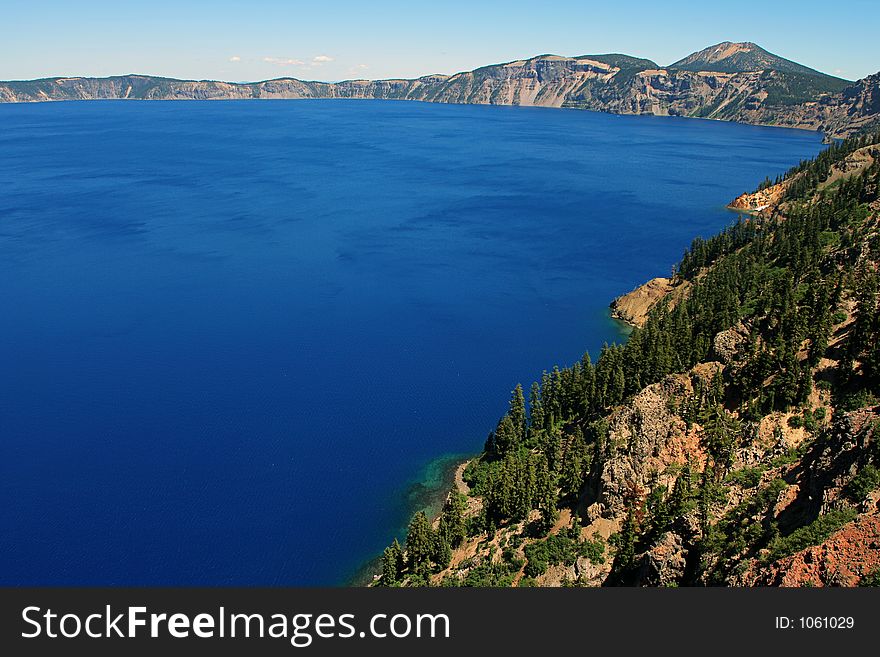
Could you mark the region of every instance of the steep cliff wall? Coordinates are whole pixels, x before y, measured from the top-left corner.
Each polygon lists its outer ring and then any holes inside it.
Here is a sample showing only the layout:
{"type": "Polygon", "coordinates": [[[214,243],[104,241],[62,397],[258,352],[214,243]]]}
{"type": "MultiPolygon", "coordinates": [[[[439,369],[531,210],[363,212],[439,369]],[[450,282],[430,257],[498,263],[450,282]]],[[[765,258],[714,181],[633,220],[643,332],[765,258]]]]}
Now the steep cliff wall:
{"type": "Polygon", "coordinates": [[[621,55],[590,55],[574,57],[547,55],[485,67],[452,75],[428,75],[416,79],[350,80],[336,83],[314,82],[285,78],[252,83],[232,83],[206,80],[192,81],[136,75],[101,78],[56,78],[28,81],[0,82],[0,102],[35,102],[61,100],[118,99],[161,100],[346,98],[411,100],[450,103],[566,107],[622,114],[674,115],[824,131],[829,137],[841,137],[880,125],[880,73],[852,84],[771,55],[751,44],[721,44],[664,69],[648,60],[621,55]]]}

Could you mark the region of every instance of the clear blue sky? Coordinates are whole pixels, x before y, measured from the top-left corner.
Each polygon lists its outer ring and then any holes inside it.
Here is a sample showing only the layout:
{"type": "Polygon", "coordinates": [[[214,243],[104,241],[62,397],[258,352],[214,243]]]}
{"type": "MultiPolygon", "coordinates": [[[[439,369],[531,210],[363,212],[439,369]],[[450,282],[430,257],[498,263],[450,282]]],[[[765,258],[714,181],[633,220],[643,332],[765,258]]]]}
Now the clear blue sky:
{"type": "Polygon", "coordinates": [[[772,52],[829,73],[853,79],[880,71],[880,2],[873,0],[814,1],[742,0],[723,2],[699,2],[627,0],[592,2],[581,0],[529,1],[312,0],[308,2],[273,0],[155,0],[151,1],[101,0],[0,0],[4,36],[0,42],[0,80],[69,75],[96,76],[139,73],[198,79],[253,80],[287,76],[334,81],[354,77],[413,77],[429,73],[449,73],[542,53],[569,55],[620,52],[649,58],[664,65],[721,40],[754,41],[772,52]]]}

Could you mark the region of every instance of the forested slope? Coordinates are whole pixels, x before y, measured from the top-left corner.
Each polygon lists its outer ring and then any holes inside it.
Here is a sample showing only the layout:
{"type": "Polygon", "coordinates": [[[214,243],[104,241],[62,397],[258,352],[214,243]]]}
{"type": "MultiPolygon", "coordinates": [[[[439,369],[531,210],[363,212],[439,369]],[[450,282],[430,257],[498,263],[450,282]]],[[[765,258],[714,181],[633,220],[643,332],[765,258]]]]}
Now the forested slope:
{"type": "Polygon", "coordinates": [[[383,585],[851,585],[876,583],[880,572],[880,405],[880,313],[878,305],[880,134],[848,139],[762,187],[779,186],[775,201],[708,240],[696,239],[677,266],[670,293],[653,306],[644,326],[635,328],[625,344],[605,346],[594,362],[588,355],[570,367],[545,372],[526,394],[517,385],[506,413],[486,440],[484,453],[464,469],[462,490],[452,491],[440,517],[432,522],[421,512],[413,517],[404,546],[393,543],[384,554],[383,585]]]}

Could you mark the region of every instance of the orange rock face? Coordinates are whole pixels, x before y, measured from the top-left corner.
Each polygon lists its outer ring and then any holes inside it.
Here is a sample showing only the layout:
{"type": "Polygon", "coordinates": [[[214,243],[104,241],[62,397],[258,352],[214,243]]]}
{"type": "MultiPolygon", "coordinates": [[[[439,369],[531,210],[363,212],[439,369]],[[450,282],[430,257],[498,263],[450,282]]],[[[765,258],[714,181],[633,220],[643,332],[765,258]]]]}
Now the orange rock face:
{"type": "Polygon", "coordinates": [[[787,183],[781,183],[756,192],[743,194],[739,196],[730,203],[728,207],[749,212],[757,212],[774,207],[780,202],[787,187],[787,183]]]}
{"type": "Polygon", "coordinates": [[[792,587],[809,586],[857,586],[862,577],[880,567],[880,516],[875,514],[860,517],[833,535],[823,543],[776,562],[754,576],[750,585],[761,586],[767,585],[792,587]]]}

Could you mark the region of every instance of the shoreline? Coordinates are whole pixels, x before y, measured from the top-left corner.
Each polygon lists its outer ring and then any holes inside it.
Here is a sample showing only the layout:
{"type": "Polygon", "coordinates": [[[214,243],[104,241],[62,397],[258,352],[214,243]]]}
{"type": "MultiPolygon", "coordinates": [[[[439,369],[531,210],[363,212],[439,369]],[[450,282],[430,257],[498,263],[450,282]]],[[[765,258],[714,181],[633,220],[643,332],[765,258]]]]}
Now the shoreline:
{"type": "MultiPolygon", "coordinates": [[[[480,457],[481,453],[467,454],[443,454],[427,462],[415,480],[406,484],[402,493],[403,505],[406,511],[404,523],[398,529],[394,536],[389,538],[389,544],[396,537],[403,546],[409,519],[418,511],[424,511],[433,524],[437,521],[448,493],[455,490],[467,496],[469,488],[463,479],[463,473],[468,464],[475,459],[480,457]]],[[[347,587],[366,587],[371,585],[382,569],[382,553],[365,560],[341,585],[347,587]]],[[[635,326],[613,315],[609,306],[602,312],[607,321],[615,327],[621,338],[625,343],[635,326]]]]}
{"type": "MultiPolygon", "coordinates": [[[[205,98],[185,97],[138,98],[118,97],[108,97],[44,98],[29,100],[0,100],[0,105],[31,105],[61,103],[75,103],[107,101],[144,102],[150,103],[163,102],[241,102],[264,101],[371,101],[417,103],[469,106],[518,108],[528,108],[596,113],[622,117],[648,117],[672,119],[699,120],[767,128],[789,129],[817,134],[822,138],[822,144],[828,144],[842,140],[842,137],[829,137],[822,129],[800,125],[786,125],[769,122],[753,122],[678,114],[666,114],[615,112],[576,106],[557,105],[519,105],[500,103],[459,102],[428,100],[420,98],[403,98],[348,96],[280,96],[276,97],[209,97],[205,98]]],[[[222,83],[236,85],[260,84],[275,80],[268,80],[254,83],[222,83]]],[[[320,82],[316,84],[339,84],[320,82]]],[[[9,82],[0,81],[0,86],[9,82]]],[[[23,82],[34,82],[34,80],[27,80],[23,82]]]]}
{"type": "MultiPolygon", "coordinates": [[[[413,514],[423,510],[433,522],[437,519],[448,494],[453,490],[464,492],[461,488],[464,484],[461,478],[464,469],[478,454],[459,454],[443,454],[427,462],[421,469],[415,478],[403,486],[402,495],[393,496],[402,500],[404,515],[403,522],[389,538],[389,543],[396,538],[403,544],[408,523],[413,514]]],[[[366,559],[341,585],[347,587],[364,587],[372,584],[377,574],[381,572],[382,553],[366,559]]]]}

